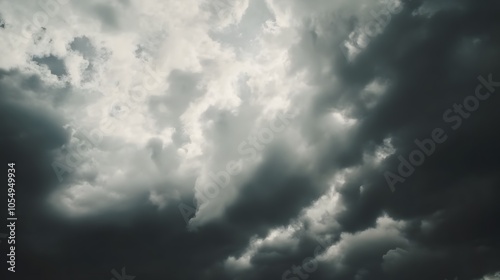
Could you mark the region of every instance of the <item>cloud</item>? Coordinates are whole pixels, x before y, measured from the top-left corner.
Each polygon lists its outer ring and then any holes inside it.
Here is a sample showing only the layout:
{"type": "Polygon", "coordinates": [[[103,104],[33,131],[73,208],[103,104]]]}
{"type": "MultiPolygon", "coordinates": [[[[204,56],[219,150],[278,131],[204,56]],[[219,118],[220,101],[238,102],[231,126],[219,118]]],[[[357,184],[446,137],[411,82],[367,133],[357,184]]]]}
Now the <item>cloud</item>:
{"type": "Polygon", "coordinates": [[[17,194],[22,227],[18,228],[20,277],[35,275],[53,279],[85,279],[127,267],[127,273],[142,279],[243,279],[302,278],[295,268],[313,260],[318,266],[307,274],[313,279],[488,279],[498,272],[498,167],[497,90],[454,130],[442,114],[476,92],[479,75],[500,82],[498,39],[498,4],[491,0],[480,3],[472,1],[296,1],[266,0],[223,2],[197,1],[52,1],[45,2],[23,1],[1,5],[0,44],[5,53],[0,62],[1,161],[16,161],[19,175],[17,194]],[[408,156],[417,147],[414,140],[428,138],[436,127],[444,130],[448,138],[392,193],[383,174],[398,169],[400,155],[408,156]],[[205,187],[227,181],[214,197],[206,198],[205,187]],[[271,130],[281,115],[293,115],[279,132],[271,130]],[[225,172],[238,164],[238,171],[226,177],[225,172]],[[179,211],[179,205],[187,205],[188,217],[179,211]]]}

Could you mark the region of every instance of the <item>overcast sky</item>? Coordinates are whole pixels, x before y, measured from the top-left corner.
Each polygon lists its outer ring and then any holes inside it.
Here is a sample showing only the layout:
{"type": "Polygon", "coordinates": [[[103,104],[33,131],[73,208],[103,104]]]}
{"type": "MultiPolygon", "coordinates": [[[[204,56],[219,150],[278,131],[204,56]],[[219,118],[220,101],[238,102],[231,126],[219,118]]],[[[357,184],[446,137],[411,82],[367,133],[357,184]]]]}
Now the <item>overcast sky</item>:
{"type": "MultiPolygon", "coordinates": [[[[6,175],[9,161],[16,163],[16,273],[6,271],[7,239],[0,239],[1,270],[12,279],[137,280],[174,279],[299,280],[500,279],[500,139],[499,126],[500,110],[500,2],[493,0],[214,0],[15,0],[0,0],[0,158],[6,175]]],[[[3,222],[7,214],[7,185],[0,194],[3,222]]]]}

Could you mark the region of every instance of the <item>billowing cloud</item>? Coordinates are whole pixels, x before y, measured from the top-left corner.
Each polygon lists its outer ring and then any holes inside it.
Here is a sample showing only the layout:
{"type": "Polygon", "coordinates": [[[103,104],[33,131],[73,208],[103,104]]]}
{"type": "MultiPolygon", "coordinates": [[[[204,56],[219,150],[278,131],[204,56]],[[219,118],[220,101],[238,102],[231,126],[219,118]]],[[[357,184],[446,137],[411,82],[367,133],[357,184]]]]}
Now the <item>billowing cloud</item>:
{"type": "Polygon", "coordinates": [[[0,61],[1,161],[17,163],[17,277],[37,276],[49,279],[113,277],[122,270],[141,279],[385,279],[496,279],[500,270],[497,217],[499,136],[497,129],[500,77],[499,5],[494,1],[444,0],[324,1],[272,0],[105,1],[26,1],[0,2],[0,45],[4,53],[0,61]]]}

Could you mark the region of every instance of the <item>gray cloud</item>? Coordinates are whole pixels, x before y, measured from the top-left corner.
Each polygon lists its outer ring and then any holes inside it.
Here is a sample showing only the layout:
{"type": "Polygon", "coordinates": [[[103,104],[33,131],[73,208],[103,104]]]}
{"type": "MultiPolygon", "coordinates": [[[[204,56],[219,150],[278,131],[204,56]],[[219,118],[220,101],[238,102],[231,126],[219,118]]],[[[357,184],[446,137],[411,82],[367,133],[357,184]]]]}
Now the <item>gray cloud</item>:
{"type": "MultiPolygon", "coordinates": [[[[18,214],[22,222],[17,230],[19,279],[37,275],[45,279],[81,279],[113,277],[111,270],[124,268],[138,279],[302,279],[299,268],[307,258],[318,265],[307,279],[484,279],[499,271],[498,178],[498,89],[482,86],[492,94],[470,115],[460,117],[460,126],[442,115],[476,91],[480,76],[500,82],[499,5],[494,1],[403,1],[402,11],[392,14],[381,32],[371,37],[359,29],[384,18],[380,13],[393,2],[341,1],[255,1],[236,3],[228,20],[216,20],[195,0],[180,4],[128,1],[106,4],[98,2],[69,4],[71,26],[46,26],[46,39],[9,49],[0,63],[1,162],[16,161],[18,214]],[[296,113],[287,128],[259,150],[254,161],[243,161],[242,169],[211,201],[202,201],[199,187],[205,185],[210,174],[225,170],[229,162],[244,158],[238,147],[282,112],[296,113]],[[66,148],[80,143],[64,126],[70,122],[102,132],[102,142],[81,154],[96,163],[93,167],[80,166],[60,183],[50,164],[65,154],[66,148]],[[400,155],[406,158],[418,147],[414,140],[429,138],[435,128],[442,128],[448,138],[403,182],[398,182],[392,192],[383,173],[398,170],[400,155]],[[356,55],[345,57],[345,41],[360,45],[363,39],[366,43],[356,55]],[[181,202],[194,208],[187,225],[178,207],[181,202]],[[144,95],[138,102],[129,100],[139,87],[144,95]],[[141,26],[133,21],[134,15],[148,18],[141,26]],[[122,112],[117,103],[135,106],[122,112]],[[106,129],[105,122],[113,123],[115,130],[106,129]]],[[[23,10],[2,12],[2,34],[16,30],[16,13],[31,15],[40,9],[27,4],[23,10]]]]}

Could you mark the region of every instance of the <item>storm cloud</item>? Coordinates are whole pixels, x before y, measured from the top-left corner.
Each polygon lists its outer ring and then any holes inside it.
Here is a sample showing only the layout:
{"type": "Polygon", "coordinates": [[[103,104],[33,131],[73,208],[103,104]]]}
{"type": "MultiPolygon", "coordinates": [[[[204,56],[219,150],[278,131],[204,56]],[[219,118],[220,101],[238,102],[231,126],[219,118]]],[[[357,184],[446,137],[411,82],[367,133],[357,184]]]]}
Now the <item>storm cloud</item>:
{"type": "MultiPolygon", "coordinates": [[[[410,0],[348,0],[125,1],[0,1],[0,46],[4,53],[0,60],[0,157],[7,172],[7,163],[16,162],[16,273],[7,270],[8,240],[0,239],[2,267],[9,279],[131,279],[168,279],[353,279],[357,280],[384,279],[500,279],[499,171],[500,41],[500,3],[492,0],[410,0]]],[[[0,193],[3,203],[8,200],[7,190],[0,193]]]]}

